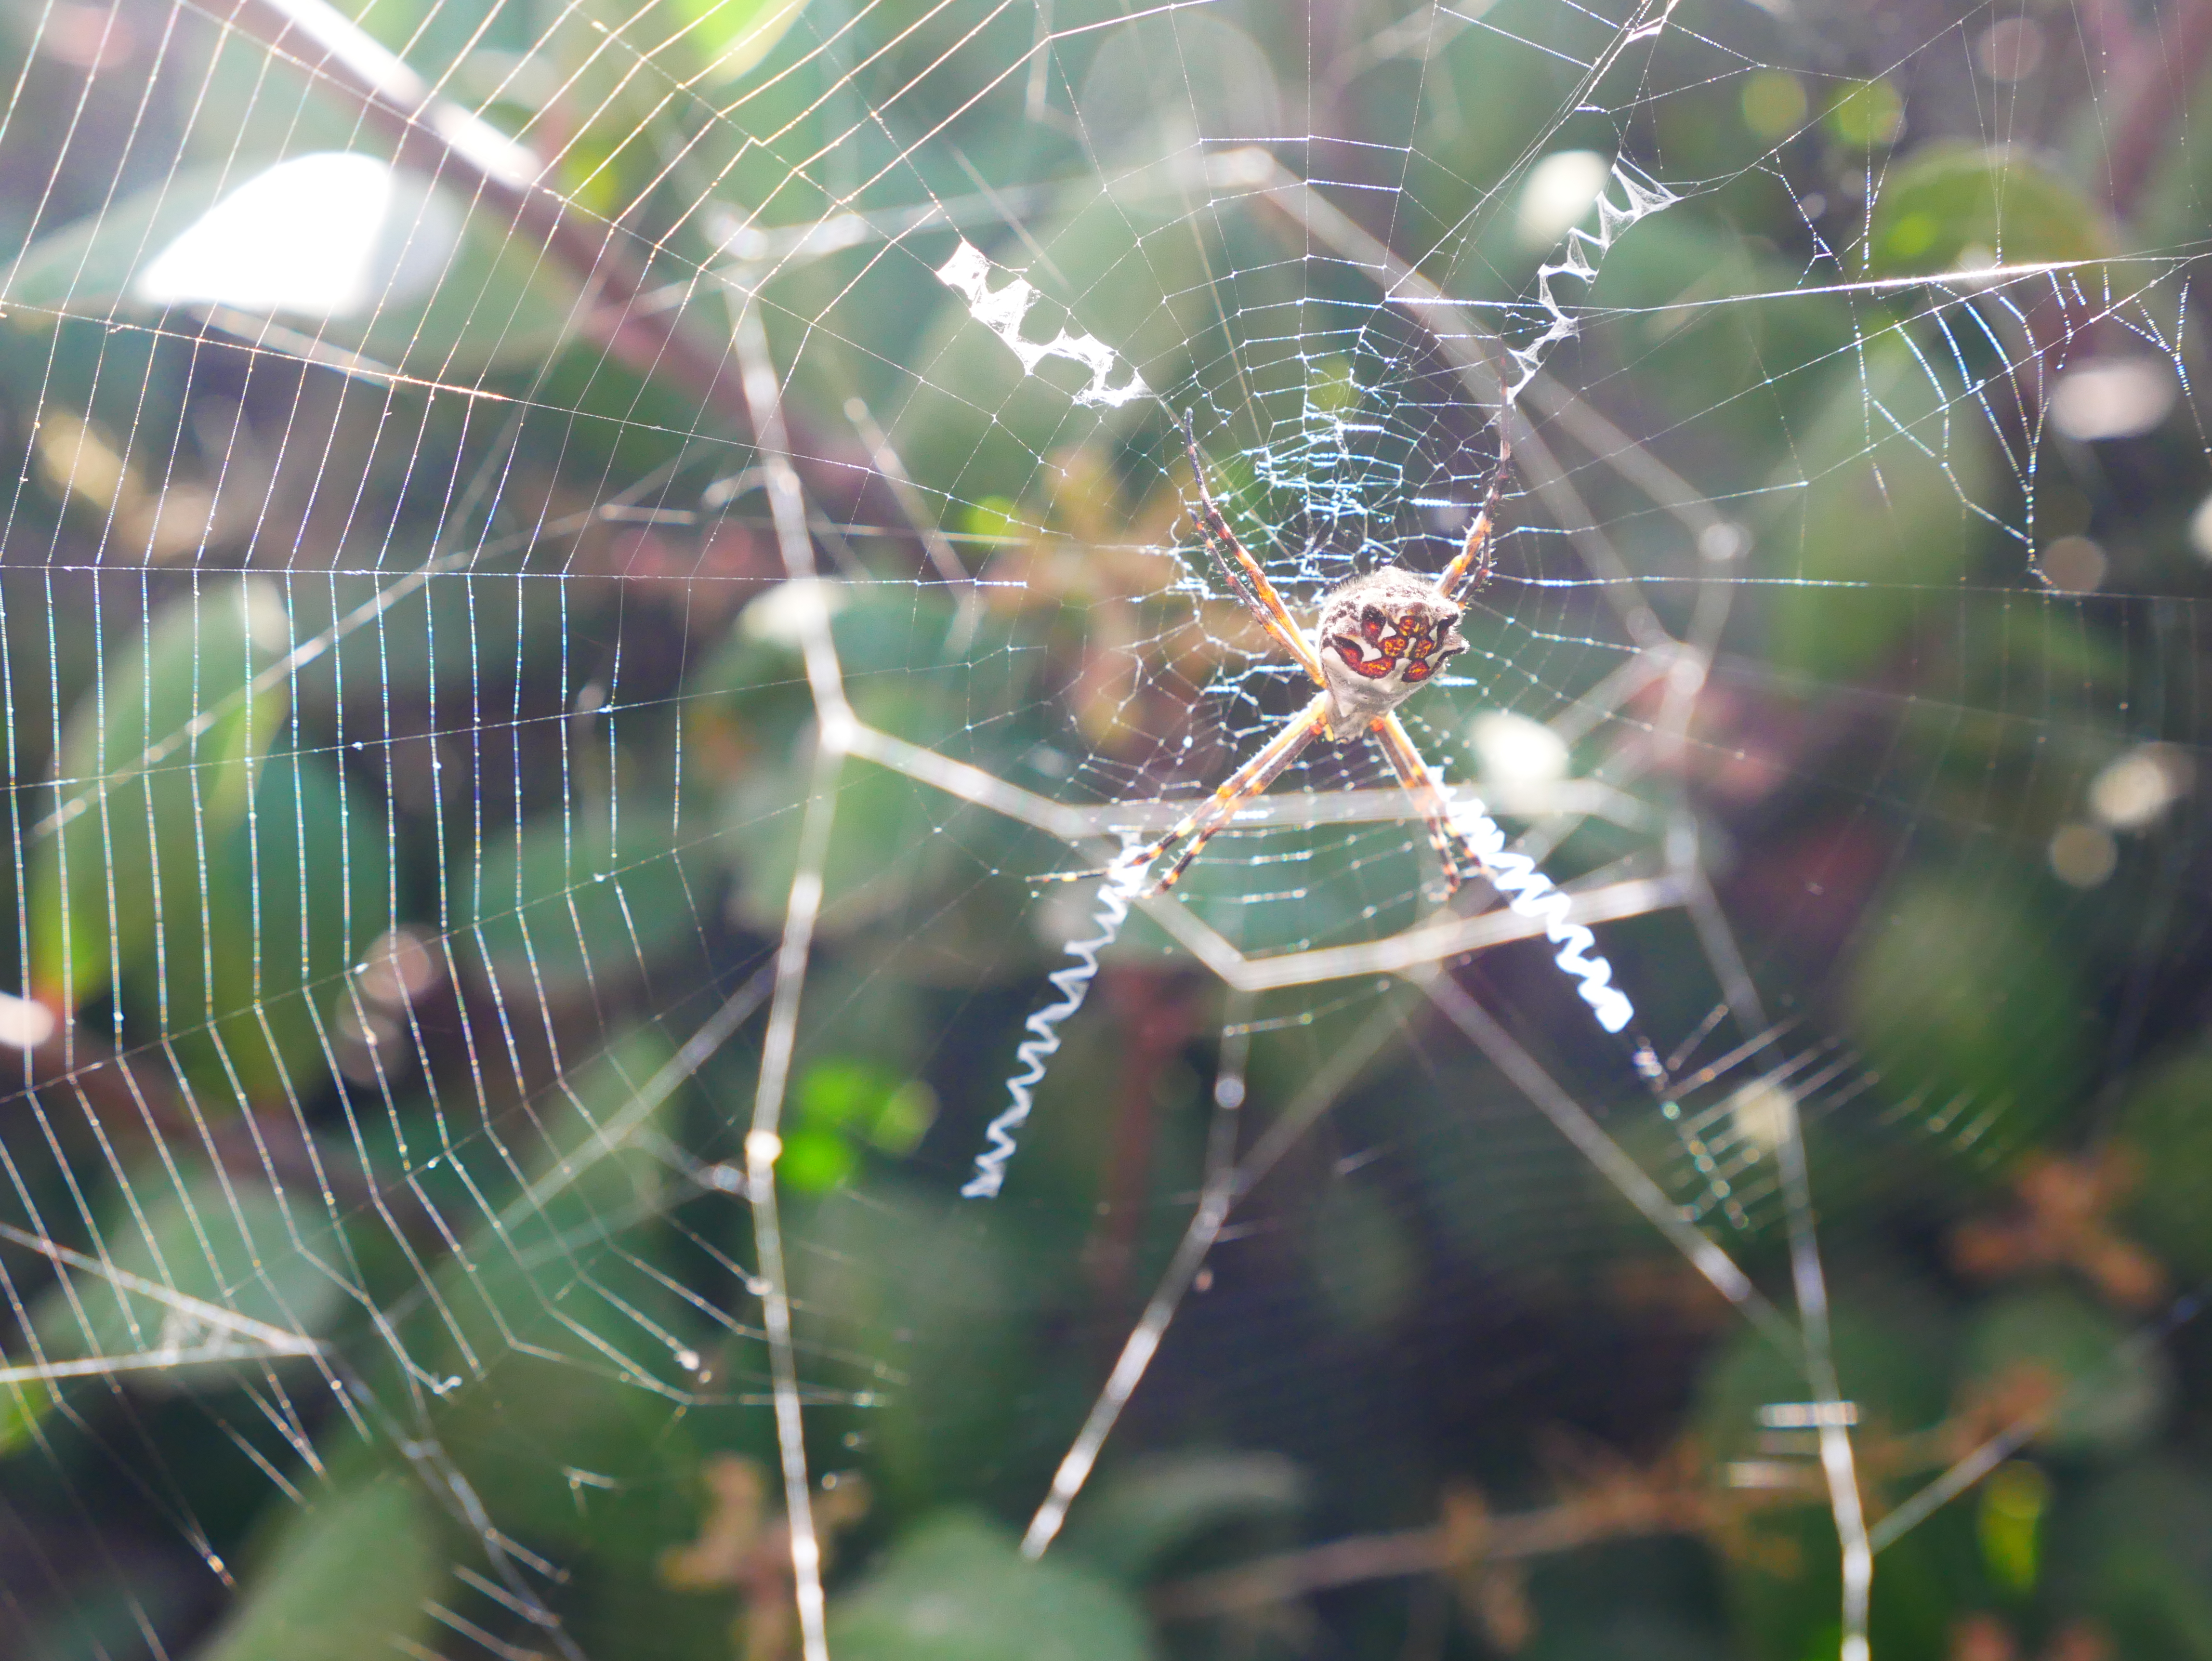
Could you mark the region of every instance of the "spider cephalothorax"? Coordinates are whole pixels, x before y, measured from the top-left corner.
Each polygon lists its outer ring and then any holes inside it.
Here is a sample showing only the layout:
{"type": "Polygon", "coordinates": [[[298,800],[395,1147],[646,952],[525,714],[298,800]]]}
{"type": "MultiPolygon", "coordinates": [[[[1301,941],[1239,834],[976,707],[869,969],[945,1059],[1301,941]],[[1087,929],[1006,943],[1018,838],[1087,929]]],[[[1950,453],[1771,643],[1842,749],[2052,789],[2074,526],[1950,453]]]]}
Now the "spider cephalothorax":
{"type": "Polygon", "coordinates": [[[1434,581],[1392,566],[1352,580],[1332,592],[1322,605],[1316,632],[1324,683],[1332,703],[1328,737],[1339,743],[1358,736],[1441,671],[1451,658],[1468,648],[1455,628],[1463,607],[1438,592],[1434,581]]]}

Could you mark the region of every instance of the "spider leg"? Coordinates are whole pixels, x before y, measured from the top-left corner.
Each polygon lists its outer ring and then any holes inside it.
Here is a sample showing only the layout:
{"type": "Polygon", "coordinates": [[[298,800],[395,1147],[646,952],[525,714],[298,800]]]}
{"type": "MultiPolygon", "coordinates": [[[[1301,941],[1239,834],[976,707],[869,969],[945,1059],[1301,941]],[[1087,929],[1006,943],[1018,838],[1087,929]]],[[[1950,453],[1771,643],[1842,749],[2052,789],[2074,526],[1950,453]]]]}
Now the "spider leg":
{"type": "Polygon", "coordinates": [[[1502,417],[1498,424],[1500,453],[1481,507],[1469,527],[1461,551],[1437,579],[1437,588],[1446,599],[1458,599],[1462,593],[1480,588],[1490,580],[1494,561],[1492,531],[1501,485],[1510,459],[1510,436],[1506,420],[1502,417]]]}
{"type": "Polygon", "coordinates": [[[1235,593],[1260,623],[1293,658],[1317,685],[1324,680],[1317,655],[1258,563],[1241,545],[1207,489],[1203,463],[1195,441],[1192,413],[1187,410],[1181,419],[1187,452],[1200,497],[1199,525],[1208,549],[1222,569],[1235,593]]]}
{"type": "Polygon", "coordinates": [[[1420,809],[1431,843],[1443,868],[1448,894],[1456,892],[1467,876],[1461,861],[1461,841],[1453,827],[1443,788],[1394,711],[1373,721],[1370,731],[1402,782],[1420,809]]]}
{"type": "Polygon", "coordinates": [[[1325,692],[1316,697],[1306,708],[1162,838],[1132,859],[1148,864],[1184,837],[1190,839],[1168,869],[1148,886],[1147,893],[1158,896],[1171,888],[1197,856],[1209,839],[1226,824],[1240,801],[1263,792],[1315,738],[1327,729],[1331,705],[1325,692]]]}

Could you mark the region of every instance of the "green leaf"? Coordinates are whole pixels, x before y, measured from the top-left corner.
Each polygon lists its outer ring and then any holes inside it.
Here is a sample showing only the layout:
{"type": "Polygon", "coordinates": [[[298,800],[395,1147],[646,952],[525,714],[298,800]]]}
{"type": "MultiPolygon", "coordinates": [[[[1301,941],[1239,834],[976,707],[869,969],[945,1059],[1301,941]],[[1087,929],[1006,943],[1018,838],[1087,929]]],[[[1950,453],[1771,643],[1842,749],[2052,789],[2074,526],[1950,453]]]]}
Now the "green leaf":
{"type": "Polygon", "coordinates": [[[125,1006],[135,1018],[167,1009],[162,1024],[181,1068],[205,1099],[222,1099],[240,1091],[250,1103],[295,1103],[317,1088],[326,1070],[323,1016],[343,993],[344,977],[392,923],[386,815],[348,784],[326,755],[270,756],[259,766],[252,814],[209,851],[197,904],[173,905],[163,917],[161,959],[125,976],[125,1006]]]}
{"type": "Polygon", "coordinates": [[[2136,1446],[2155,1434],[2172,1402],[2174,1385],[2170,1362],[2156,1346],[2130,1342],[2130,1328],[2068,1287],[2051,1287],[2008,1294],[1979,1311],[1966,1337],[1964,1365],[1968,1377],[1996,1392],[2004,1390],[2006,1380],[2034,1379],[2057,1395],[2059,1405],[2034,1439],[2052,1452],[2108,1455],[2136,1446]]]}
{"type": "Polygon", "coordinates": [[[1297,1513],[1307,1499],[1307,1484],[1295,1463],[1278,1453],[1205,1450],[1147,1457],[1099,1482],[1075,1512],[1065,1536],[1066,1547],[1126,1584],[1138,1582],[1164,1561],[1204,1537],[1231,1529],[1271,1532],[1297,1513]]]}
{"type": "Polygon", "coordinates": [[[1893,143],[1902,131],[1905,114],[1903,99],[1889,82],[1879,78],[1850,85],[1829,106],[1825,119],[1829,130],[1840,143],[1859,149],[1884,148],[1893,143]]]}
{"type": "Polygon", "coordinates": [[[1018,1555],[1011,1538],[985,1523],[963,1515],[942,1516],[898,1542],[854,1591],[832,1603],[830,1619],[830,1648],[843,1661],[1142,1661],[1153,1653],[1144,1615],[1131,1598],[1104,1579],[1057,1558],[1032,1563],[1018,1555]]]}
{"type": "MultiPolygon", "coordinates": [[[[248,258],[235,272],[221,265],[220,248],[246,228],[257,237],[282,239],[281,202],[256,213],[251,192],[283,168],[325,165],[333,152],[271,161],[258,171],[237,161],[181,170],[163,183],[40,238],[13,271],[5,297],[20,304],[106,319],[132,308],[156,315],[172,291],[161,279],[176,269],[173,250],[192,249],[189,267],[217,280],[189,286],[176,303],[199,310],[219,305],[235,316],[270,319],[277,327],[254,338],[264,350],[324,349],[358,355],[393,369],[447,380],[493,368],[540,363],[567,335],[580,290],[531,238],[514,235],[512,217],[411,171],[386,169],[388,200],[365,192],[361,212],[378,215],[351,297],[326,306],[262,304],[248,258]]],[[[382,165],[376,157],[349,155],[367,169],[382,165]]]]}
{"type": "Polygon", "coordinates": [[[326,1334],[351,1302],[352,1271],[335,1220],[313,1189],[281,1191],[263,1182],[195,1166],[183,1167],[181,1185],[165,1162],[147,1162],[125,1175],[134,1203],[116,1208],[101,1229],[102,1262],[112,1276],[69,1266],[42,1294],[32,1315],[43,1359],[128,1358],[161,1351],[179,1352],[184,1360],[119,1376],[148,1387],[223,1386],[245,1375],[258,1379],[284,1351],[256,1332],[258,1325],[309,1342],[326,1334]]]}
{"type": "Polygon", "coordinates": [[[249,1580],[239,1601],[211,1637],[193,1653],[193,1661],[380,1661],[398,1652],[418,1652],[446,1577],[434,1523],[412,1488],[397,1477],[386,1477],[326,1495],[286,1526],[264,1566],[249,1580]]]}
{"type": "Polygon", "coordinates": [[[1856,360],[1843,362],[1814,418],[1771,482],[1784,501],[1759,541],[1777,574],[1803,581],[1776,589],[1771,609],[1771,654],[1781,666],[1825,681],[1872,671],[1916,627],[1923,590],[1952,581],[1963,571],[1986,526],[1978,509],[1986,507],[1996,478],[1986,417],[1941,367],[1942,356],[1922,353],[1901,327],[1871,338],[1856,360]]]}
{"type": "MultiPolygon", "coordinates": [[[[831,1057],[809,1066],[794,1091],[794,1119],[799,1125],[817,1133],[854,1139],[896,1157],[910,1153],[933,1123],[938,1108],[934,1093],[923,1081],[902,1077],[887,1067],[848,1057],[831,1057]]],[[[787,1159],[778,1166],[787,1177],[790,1172],[787,1159]]]]}
{"type": "Polygon", "coordinates": [[[779,1179],[790,1187],[804,1193],[824,1193],[848,1181],[859,1168],[859,1155],[851,1141],[833,1129],[801,1129],[784,1136],[776,1167],[779,1179]]]}
{"type": "MultiPolygon", "coordinates": [[[[666,1500],[688,1490],[697,1452],[683,1428],[671,1425],[669,1390],[687,1384],[700,1360],[680,1343],[686,1319],[654,1257],[668,1207],[668,1168],[646,1145],[678,1110],[681,1098],[648,1094],[674,1051],[659,1034],[641,1029],[620,1036],[484,1144],[440,1157],[462,1159],[483,1208],[457,1250],[432,1274],[428,1300],[404,1330],[409,1361],[442,1390],[432,1411],[436,1434],[491,1517],[528,1519],[535,1536],[599,1552],[609,1570],[648,1576],[654,1554],[680,1538],[684,1520],[666,1500]]],[[[400,1388],[387,1366],[383,1387],[400,1388]]]]}
{"type": "MultiPolygon", "coordinates": [[[[1809,1399],[1800,1354],[1784,1352],[1764,1335],[1745,1328],[1723,1346],[1699,1379],[1691,1427],[1714,1489],[1728,1494],[1747,1478],[1776,1491],[1736,1512],[1741,1525],[1721,1563],[1741,1653],[1802,1661],[1837,1655],[1837,1613],[1841,1596],[1840,1552],[1814,1437],[1803,1429],[1777,1433],[1760,1421],[1762,1407],[1803,1404],[1809,1399]]],[[[1843,1397],[1856,1407],[1860,1446],[1885,1445],[1935,1427],[1944,1416],[1947,1398],[1942,1317],[1908,1282],[1896,1281],[1841,1290],[1832,1311],[1833,1353],[1843,1397]]],[[[1962,1510],[1942,1513],[1884,1550],[1875,1579],[1870,1621],[1875,1655],[1940,1656],[1946,1629],[1957,1613],[1956,1593],[1944,1584],[1947,1562],[1958,1555],[1954,1532],[1968,1526],[1962,1510]]],[[[1918,1486],[1923,1473],[1907,1468],[1883,1480],[1861,1465],[1868,1506],[1878,1516],[1918,1486]]]]}
{"type": "Polygon", "coordinates": [[[55,1388],[40,1381],[0,1384],[0,1459],[3,1459],[31,1442],[40,1426],[63,1398],[55,1388]]]}
{"type": "Polygon", "coordinates": [[[1004,1400],[1023,1387],[1036,1341],[1024,1322],[1040,1296],[1034,1277],[1052,1267],[1018,1251],[1003,1232],[986,1232],[958,1203],[879,1176],[826,1192],[795,1225],[791,1255],[793,1311],[803,1343],[851,1359],[824,1377],[872,1396],[864,1423],[872,1451],[870,1474],[894,1510],[941,1494],[1005,1445],[1004,1400]]]}
{"type": "Polygon", "coordinates": [[[758,64],[770,52],[805,7],[805,0],[672,0],[672,9],[690,26],[686,38],[713,76],[724,82],[737,79],[758,64]]]}
{"type": "MultiPolygon", "coordinates": [[[[844,934],[908,905],[946,882],[958,869],[963,850],[959,837],[936,833],[962,821],[957,806],[949,822],[945,794],[871,761],[850,759],[842,766],[836,790],[834,818],[823,871],[819,930],[827,937],[844,934]]],[[[766,929],[780,928],[797,867],[806,811],[816,788],[811,737],[786,745],[781,759],[743,771],[725,794],[721,806],[720,836],[738,864],[738,910],[748,924],[766,929]]],[[[963,727],[963,709],[939,674],[902,672],[896,658],[875,661],[877,672],[850,688],[854,712],[867,724],[914,744],[941,749],[953,744],[963,727]]],[[[750,702],[769,721],[781,725],[773,695],[750,702]]],[[[905,606],[914,634],[924,635],[942,614],[931,608],[916,624],[905,606]]],[[[847,652],[849,635],[874,632],[858,626],[837,630],[841,653],[847,652]]],[[[934,653],[945,636],[937,633],[934,642],[916,639],[911,649],[934,653]]]]}
{"type": "Polygon", "coordinates": [[[1348,1177],[1327,1184],[1314,1217],[1310,1251],[1314,1274],[1326,1305],[1341,1329],[1372,1338],[1386,1332],[1416,1306],[1420,1294],[1421,1250],[1406,1221],[1377,1184],[1348,1177]]]}
{"type": "Polygon", "coordinates": [[[117,972],[150,965],[161,920],[198,912],[207,897],[203,861],[244,823],[254,766],[283,725],[289,703],[282,685],[249,695],[249,683],[289,645],[289,630],[278,592],[264,581],[224,581],[159,609],[139,639],[117,651],[101,684],[82,699],[64,724],[53,810],[60,828],[33,841],[29,861],[33,989],[55,1007],[69,1010],[110,987],[117,972]]]}
{"type": "Polygon", "coordinates": [[[2091,1037],[2078,962],[2054,920],[2041,917],[2033,896],[2004,881],[2000,867],[1911,870],[1883,896],[1848,968],[1849,1020],[1891,1100],[1920,1100],[1954,1122],[1975,1121],[1979,1129],[1966,1154],[1979,1167],[2028,1141],[2075,1101],[2087,1068],[2091,1037]]]}
{"type": "Polygon", "coordinates": [[[471,872],[466,911],[475,922],[471,941],[485,970],[496,983],[531,1000],[580,995],[595,982],[633,977],[697,937],[703,897],[693,855],[670,843],[676,812],[665,800],[624,798],[611,806],[535,819],[489,836],[471,872]]]}
{"type": "Polygon", "coordinates": [[[2137,1155],[2142,1176],[2127,1209],[2129,1225],[2188,1283],[2212,1276],[2212,1209],[2206,1207],[2203,1176],[2212,1168],[2212,1050],[2187,1054],[2156,1070],[2130,1090],[2119,1122],[2119,1137],[2137,1155]]]}
{"type": "MultiPolygon", "coordinates": [[[[1882,1286],[1840,1293],[1832,1321],[1832,1347],[1843,1396],[1855,1404],[1862,1433],[1900,1437],[1925,1430],[1942,1420],[1948,1402],[1940,1316],[1907,1286],[1882,1286]]],[[[1715,1354],[1698,1382],[1693,1421],[1698,1441],[1717,1474],[1731,1460],[1764,1457],[1765,1433],[1759,1409],[1774,1404],[1805,1402],[1808,1388],[1800,1357],[1780,1350],[1765,1335],[1747,1327],[1715,1354]]],[[[1815,1484],[1807,1491],[1807,1503],[1826,1507],[1825,1489],[1815,1484]]]]}
{"type": "Polygon", "coordinates": [[[1928,145],[1896,169],[1884,185],[1873,215],[1869,271],[1878,276],[1933,274],[1996,265],[2100,259],[2113,252],[2113,238],[2098,208],[2074,186],[2045,169],[2024,150],[1946,142],[1928,145]]]}
{"type": "Polygon", "coordinates": [[[2045,1527],[2052,1499],[2052,1483],[2040,1466],[2026,1460],[2010,1460],[1991,1473],[1984,1483],[1976,1507],[1976,1531],[1985,1571],[1992,1583],[2017,1596],[2033,1591],[2043,1567],[2045,1527]]]}
{"type": "Polygon", "coordinates": [[[2098,1482],[2071,1512],[2060,1512],[2049,1557],[2051,1578],[2061,1584],[2064,1608],[2087,1609],[2106,1628],[2116,1654],[2154,1661],[2206,1661],[2212,1657],[2212,1481],[2200,1463],[2166,1451],[2153,1454],[2098,1482]]]}
{"type": "Polygon", "coordinates": [[[1796,270],[1750,233],[1705,218],[1663,213],[1640,221],[1601,261],[1589,292],[1590,331],[1638,367],[1640,396],[1650,404],[1654,428],[1662,422],[1698,430],[1708,441],[1716,495],[1724,484],[1756,490],[1773,470],[1781,441],[1805,419],[1806,407],[1827,391],[1820,376],[1806,367],[1835,361],[1852,339],[1850,312],[1832,296],[1789,293],[1797,286],[1796,270]]]}
{"type": "Polygon", "coordinates": [[[134,1028],[159,1034],[192,1086],[210,1101],[296,1102],[319,1087],[325,1065],[320,1018],[352,964],[392,923],[385,817],[349,789],[327,756],[269,753],[289,720],[285,683],[255,691],[252,684],[290,644],[284,605],[271,585],[252,580],[220,581],[161,607],[65,722],[54,800],[58,829],[33,842],[29,857],[33,989],[50,1007],[68,1010],[113,987],[134,1028]]]}

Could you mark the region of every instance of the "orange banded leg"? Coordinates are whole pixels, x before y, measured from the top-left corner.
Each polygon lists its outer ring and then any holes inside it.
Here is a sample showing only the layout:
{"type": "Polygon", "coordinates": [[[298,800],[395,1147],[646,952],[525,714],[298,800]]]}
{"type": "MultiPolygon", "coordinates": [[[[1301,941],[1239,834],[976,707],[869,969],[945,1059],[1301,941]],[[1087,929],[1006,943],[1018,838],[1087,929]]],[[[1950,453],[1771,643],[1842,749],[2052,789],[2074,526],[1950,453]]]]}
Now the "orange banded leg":
{"type": "Polygon", "coordinates": [[[1443,867],[1448,894],[1455,893],[1466,878],[1461,863],[1459,839],[1450,823],[1447,800],[1441,787],[1395,712],[1376,720],[1371,724],[1371,733],[1421,812],[1433,847],[1443,867]]]}
{"type": "Polygon", "coordinates": [[[1510,460],[1510,440],[1506,415],[1501,415],[1498,429],[1499,435],[1499,456],[1481,507],[1470,527],[1459,553],[1437,577],[1436,587],[1445,598],[1457,599],[1462,591],[1481,588],[1489,580],[1493,564],[1492,530],[1502,483],[1510,460]]]}
{"type": "Polygon", "coordinates": [[[1318,694],[1300,715],[1290,720],[1280,732],[1218,787],[1211,797],[1183,818],[1159,841],[1131,858],[1136,862],[1147,863],[1187,837],[1190,839],[1168,869],[1151,884],[1147,891],[1157,896],[1171,888],[1214,834],[1226,824],[1240,801],[1262,792],[1328,725],[1330,704],[1328,694],[1318,694]]]}
{"type": "Polygon", "coordinates": [[[1182,423],[1187,453],[1200,501],[1198,520],[1202,536],[1237,596],[1263,626],[1298,663],[1317,685],[1324,679],[1316,654],[1259,564],[1238,541],[1206,487],[1202,458],[1196,444],[1191,412],[1184,411],[1182,423]]]}

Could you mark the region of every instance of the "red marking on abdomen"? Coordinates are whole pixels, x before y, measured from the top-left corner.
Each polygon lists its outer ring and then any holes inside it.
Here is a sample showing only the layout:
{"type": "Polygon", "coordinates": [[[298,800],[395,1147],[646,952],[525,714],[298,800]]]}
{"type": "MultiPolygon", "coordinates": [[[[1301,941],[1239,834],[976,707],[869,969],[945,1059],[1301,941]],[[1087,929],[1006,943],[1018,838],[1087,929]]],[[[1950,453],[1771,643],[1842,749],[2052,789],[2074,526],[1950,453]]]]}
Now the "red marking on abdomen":
{"type": "Polygon", "coordinates": [[[1329,643],[1345,666],[1364,678],[1380,678],[1388,675],[1394,666],[1394,661],[1388,654],[1370,661],[1357,654],[1358,642],[1349,636],[1333,637],[1329,643]]]}

